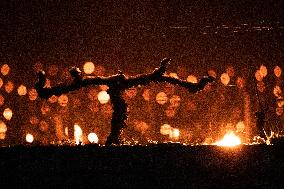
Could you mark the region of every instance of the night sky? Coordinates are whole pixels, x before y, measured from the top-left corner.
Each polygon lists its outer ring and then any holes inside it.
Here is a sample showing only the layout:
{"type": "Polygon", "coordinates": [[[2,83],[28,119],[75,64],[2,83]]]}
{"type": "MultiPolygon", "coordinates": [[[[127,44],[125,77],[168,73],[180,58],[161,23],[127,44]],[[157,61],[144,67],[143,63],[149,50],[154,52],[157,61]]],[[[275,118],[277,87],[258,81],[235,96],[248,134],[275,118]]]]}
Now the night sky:
{"type": "MultiPolygon", "coordinates": [[[[183,69],[200,77],[206,74],[209,69],[214,69],[220,74],[225,71],[227,65],[232,65],[239,74],[245,73],[250,77],[251,69],[257,70],[261,64],[266,65],[272,74],[274,65],[283,66],[283,29],[284,21],[283,0],[250,1],[248,0],[224,1],[130,1],[71,1],[67,0],[33,1],[13,1],[5,0],[0,2],[0,64],[8,64],[12,71],[11,76],[17,85],[23,82],[29,88],[33,87],[37,79],[33,67],[36,62],[42,62],[45,66],[56,65],[63,69],[73,66],[82,67],[84,62],[91,61],[98,65],[105,66],[107,74],[112,74],[120,70],[131,75],[149,72],[159,65],[160,60],[166,57],[173,59],[169,70],[173,72],[183,69]]],[[[23,101],[6,102],[20,110],[22,106],[14,105],[23,101]]]]}

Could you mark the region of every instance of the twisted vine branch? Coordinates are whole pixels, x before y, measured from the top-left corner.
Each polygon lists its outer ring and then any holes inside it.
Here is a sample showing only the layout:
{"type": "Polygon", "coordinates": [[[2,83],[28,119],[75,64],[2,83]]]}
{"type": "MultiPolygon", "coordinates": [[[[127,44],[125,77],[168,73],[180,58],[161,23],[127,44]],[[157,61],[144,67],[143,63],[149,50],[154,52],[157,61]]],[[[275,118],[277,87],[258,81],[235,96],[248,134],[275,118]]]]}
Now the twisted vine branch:
{"type": "Polygon", "coordinates": [[[106,145],[116,144],[120,144],[120,137],[122,130],[126,127],[127,113],[127,105],[125,101],[122,97],[123,92],[127,89],[134,87],[147,85],[152,82],[167,82],[172,84],[181,86],[185,88],[190,92],[195,93],[201,90],[209,83],[214,81],[214,78],[209,76],[201,79],[199,83],[190,83],[186,81],[174,78],[164,75],[166,70],[170,63],[170,59],[166,58],[160,62],[160,67],[155,69],[152,73],[139,75],[132,77],[126,77],[121,71],[118,74],[107,77],[89,76],[82,76],[81,71],[77,68],[71,68],[70,73],[73,78],[73,82],[68,85],[61,85],[49,88],[45,88],[46,76],[44,72],[42,71],[38,73],[38,81],[35,86],[35,88],[41,98],[47,99],[53,95],[59,96],[62,94],[77,90],[83,87],[91,85],[106,85],[109,87],[107,91],[110,96],[110,100],[112,104],[113,108],[112,118],[111,123],[111,132],[106,141],[106,145]]]}

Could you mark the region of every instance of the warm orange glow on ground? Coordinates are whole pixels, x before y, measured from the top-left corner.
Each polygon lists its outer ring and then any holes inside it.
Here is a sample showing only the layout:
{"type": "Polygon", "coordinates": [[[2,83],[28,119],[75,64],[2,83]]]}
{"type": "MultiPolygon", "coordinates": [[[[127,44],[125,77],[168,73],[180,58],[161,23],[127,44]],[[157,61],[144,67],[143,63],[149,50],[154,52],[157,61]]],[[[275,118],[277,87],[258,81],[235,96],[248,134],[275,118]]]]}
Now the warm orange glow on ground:
{"type": "Polygon", "coordinates": [[[101,104],[106,104],[110,99],[110,98],[109,94],[105,91],[100,91],[98,94],[98,99],[101,104]]]}
{"type": "Polygon", "coordinates": [[[236,146],[241,144],[241,142],[240,138],[233,133],[234,132],[228,132],[230,133],[226,133],[224,137],[219,141],[218,141],[215,143],[214,144],[219,146],[232,147],[236,146]]]}
{"type": "Polygon", "coordinates": [[[86,62],[83,67],[83,71],[87,74],[89,74],[93,73],[95,68],[94,63],[90,62],[86,62]]]}
{"type": "Polygon", "coordinates": [[[88,140],[92,143],[98,143],[99,140],[98,137],[95,133],[90,133],[88,136],[88,140]]]}
{"type": "Polygon", "coordinates": [[[26,136],[26,140],[28,143],[32,143],[34,140],[34,138],[32,134],[27,134],[26,136]]]}

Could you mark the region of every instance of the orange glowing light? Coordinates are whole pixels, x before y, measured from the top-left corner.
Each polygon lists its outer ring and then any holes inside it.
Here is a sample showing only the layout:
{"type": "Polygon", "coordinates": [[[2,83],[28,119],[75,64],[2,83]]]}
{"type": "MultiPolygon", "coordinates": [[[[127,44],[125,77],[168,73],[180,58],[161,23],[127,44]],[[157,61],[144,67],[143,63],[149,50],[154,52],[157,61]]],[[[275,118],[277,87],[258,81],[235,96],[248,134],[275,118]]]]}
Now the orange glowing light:
{"type": "Polygon", "coordinates": [[[180,104],[181,99],[180,96],[177,95],[173,95],[170,99],[169,101],[172,107],[173,106],[174,107],[178,107],[180,104]]]}
{"type": "Polygon", "coordinates": [[[31,89],[28,93],[29,97],[29,99],[33,101],[37,99],[38,95],[37,91],[35,89],[31,89]]]}
{"type": "Polygon", "coordinates": [[[176,113],[176,111],[175,107],[171,106],[169,106],[165,111],[167,117],[174,117],[176,113]]]}
{"type": "Polygon", "coordinates": [[[4,118],[8,120],[11,120],[13,113],[11,109],[10,108],[6,108],[3,113],[4,118]]]}
{"type": "Polygon", "coordinates": [[[110,88],[106,85],[101,85],[99,86],[102,91],[106,91],[110,88]]]}
{"type": "Polygon", "coordinates": [[[95,67],[94,63],[90,62],[86,62],[83,67],[83,71],[87,74],[92,74],[94,72],[95,68],[95,67]]]}
{"type": "Polygon", "coordinates": [[[228,73],[223,73],[220,78],[221,79],[221,83],[225,85],[225,86],[229,84],[230,80],[230,75],[229,77],[228,73]]]}
{"type": "Polygon", "coordinates": [[[171,139],[178,139],[179,135],[180,137],[180,133],[179,129],[175,128],[172,128],[170,133],[169,136],[171,139]]]}
{"type": "Polygon", "coordinates": [[[105,91],[100,91],[98,94],[98,99],[101,104],[105,104],[109,102],[108,101],[110,100],[110,98],[109,94],[105,91]]]}
{"type": "Polygon", "coordinates": [[[4,97],[0,94],[0,106],[2,106],[3,105],[5,101],[4,97]]]}
{"type": "Polygon", "coordinates": [[[88,136],[88,141],[89,139],[90,143],[98,143],[99,139],[97,135],[95,134],[97,133],[90,133],[88,136]]]}
{"type": "Polygon", "coordinates": [[[241,144],[241,141],[239,137],[237,136],[232,132],[227,132],[229,133],[226,133],[224,137],[219,141],[218,141],[214,144],[218,146],[233,147],[241,144]]]}
{"type": "Polygon", "coordinates": [[[265,83],[262,81],[261,81],[257,83],[257,87],[258,91],[263,92],[264,92],[266,87],[265,88],[265,83]]]}
{"type": "Polygon", "coordinates": [[[58,101],[58,97],[54,95],[52,95],[48,100],[48,102],[53,103],[57,102],[58,101]]]}
{"type": "Polygon", "coordinates": [[[217,76],[217,74],[215,70],[211,69],[212,70],[208,70],[208,75],[213,77],[216,78],[217,76]]]}
{"type": "Polygon", "coordinates": [[[14,87],[14,86],[13,82],[9,81],[8,81],[5,86],[5,90],[7,93],[11,93],[13,91],[14,87]]]}
{"type": "Polygon", "coordinates": [[[230,76],[228,77],[233,77],[235,72],[234,68],[232,67],[234,66],[228,66],[226,69],[226,73],[230,76]]]}
{"type": "Polygon", "coordinates": [[[273,90],[273,95],[274,93],[275,97],[279,98],[283,97],[280,95],[282,95],[282,91],[280,87],[281,86],[276,85],[273,90]]]}
{"type": "Polygon", "coordinates": [[[7,128],[6,124],[2,121],[0,121],[0,133],[3,133],[7,132],[7,128]]]}
{"type": "Polygon", "coordinates": [[[255,73],[255,77],[257,81],[262,81],[263,77],[263,76],[260,71],[261,70],[257,70],[255,73]]]}
{"type": "Polygon", "coordinates": [[[160,129],[160,133],[163,135],[169,135],[171,133],[172,129],[172,127],[168,124],[163,124],[160,129]]]}
{"type": "Polygon", "coordinates": [[[135,120],[134,123],[134,129],[139,132],[144,133],[145,131],[149,129],[149,125],[143,121],[141,121],[135,120]]]}
{"type": "Polygon", "coordinates": [[[236,81],[237,86],[239,89],[244,88],[245,84],[245,82],[244,78],[240,77],[238,77],[236,81]]]}
{"type": "Polygon", "coordinates": [[[159,92],[156,96],[156,101],[157,103],[162,105],[166,103],[168,99],[167,94],[163,92],[159,92]]]}
{"type": "Polygon", "coordinates": [[[267,66],[261,65],[259,70],[261,75],[263,78],[267,76],[268,71],[266,67],[267,66]]]}
{"type": "Polygon", "coordinates": [[[1,71],[2,75],[6,76],[7,75],[9,74],[10,70],[10,68],[8,64],[4,64],[1,68],[1,71]]]}
{"type": "Polygon", "coordinates": [[[179,78],[177,74],[178,73],[171,72],[173,73],[169,73],[169,75],[170,77],[178,79],[179,78]]]}
{"type": "Polygon", "coordinates": [[[7,128],[6,124],[4,122],[0,121],[0,140],[4,140],[6,136],[7,128]]]}
{"type": "Polygon", "coordinates": [[[193,75],[189,75],[186,80],[191,83],[198,83],[198,81],[197,77],[193,75]]]}
{"type": "Polygon", "coordinates": [[[81,127],[77,124],[75,124],[74,127],[74,133],[75,143],[78,145],[81,141],[82,143],[82,137],[83,133],[81,127]]]}
{"type": "Polygon", "coordinates": [[[26,133],[26,140],[28,143],[32,143],[34,140],[34,139],[33,135],[28,133],[27,135],[26,133]]]}
{"type": "Polygon", "coordinates": [[[0,78],[0,88],[3,86],[4,82],[2,78],[0,78]]]}
{"type": "Polygon", "coordinates": [[[67,106],[69,100],[67,95],[63,94],[62,95],[58,97],[58,101],[59,105],[63,107],[67,106]]]}
{"type": "Polygon", "coordinates": [[[277,65],[274,69],[274,72],[275,76],[279,78],[280,77],[282,73],[282,69],[278,66],[277,65]]]}
{"type": "Polygon", "coordinates": [[[150,99],[150,89],[144,89],[143,94],[142,95],[145,101],[149,101],[150,99]]]}
{"type": "Polygon", "coordinates": [[[21,96],[23,96],[27,94],[27,90],[26,86],[22,85],[20,85],[17,90],[18,94],[21,96]]]}

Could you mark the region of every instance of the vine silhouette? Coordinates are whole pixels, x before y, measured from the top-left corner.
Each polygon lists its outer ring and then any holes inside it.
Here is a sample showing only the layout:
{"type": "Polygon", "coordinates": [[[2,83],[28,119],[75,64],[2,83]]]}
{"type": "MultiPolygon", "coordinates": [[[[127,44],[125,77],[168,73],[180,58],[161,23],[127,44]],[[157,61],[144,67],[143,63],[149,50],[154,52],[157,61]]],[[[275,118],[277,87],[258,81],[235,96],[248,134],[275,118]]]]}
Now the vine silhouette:
{"type": "Polygon", "coordinates": [[[44,87],[47,79],[44,71],[40,71],[38,74],[38,81],[35,85],[35,88],[39,96],[44,99],[47,99],[53,95],[59,96],[65,93],[72,91],[78,90],[81,88],[91,85],[107,85],[108,87],[107,93],[109,94],[111,103],[113,108],[111,123],[111,131],[106,141],[105,145],[120,144],[120,136],[122,131],[126,126],[126,121],[128,117],[127,110],[127,104],[123,98],[123,92],[128,89],[134,87],[143,86],[147,85],[152,82],[167,82],[172,84],[181,86],[185,88],[190,92],[195,93],[202,90],[209,83],[214,81],[214,78],[210,76],[206,76],[201,79],[198,83],[192,83],[165,75],[166,70],[170,63],[170,58],[166,58],[161,61],[159,69],[158,67],[151,73],[128,77],[120,71],[118,74],[106,77],[94,76],[83,76],[79,68],[75,67],[71,68],[69,72],[73,79],[72,83],[68,85],[60,85],[53,87],[44,87]]]}

